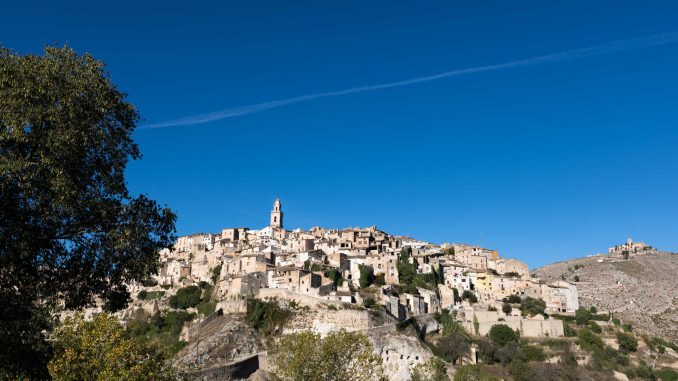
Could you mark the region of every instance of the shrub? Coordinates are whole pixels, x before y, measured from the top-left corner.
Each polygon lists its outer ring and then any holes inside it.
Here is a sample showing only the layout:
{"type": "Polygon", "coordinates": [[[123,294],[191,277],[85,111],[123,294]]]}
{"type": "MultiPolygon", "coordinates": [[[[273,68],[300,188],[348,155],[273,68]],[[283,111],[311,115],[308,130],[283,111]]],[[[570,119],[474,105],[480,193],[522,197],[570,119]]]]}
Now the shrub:
{"type": "Polygon", "coordinates": [[[564,335],[567,337],[573,337],[577,336],[577,331],[568,324],[565,322],[563,322],[564,328],[564,335]]]}
{"type": "Polygon", "coordinates": [[[469,290],[464,290],[461,297],[463,301],[464,300],[468,299],[470,303],[477,303],[478,301],[477,297],[476,297],[475,293],[469,290]]]}
{"type": "Polygon", "coordinates": [[[361,265],[363,264],[359,265],[360,276],[359,280],[359,284],[361,288],[366,288],[368,287],[373,283],[374,279],[374,271],[372,267],[371,266],[361,265]]]}
{"type": "Polygon", "coordinates": [[[505,303],[502,304],[502,312],[507,315],[508,315],[512,312],[512,308],[510,304],[505,302],[505,303]]]}
{"type": "Polygon", "coordinates": [[[376,304],[375,300],[371,297],[368,297],[363,300],[363,307],[367,308],[371,308],[375,306],[376,304]]]}
{"type": "Polygon", "coordinates": [[[197,305],[197,309],[200,314],[204,316],[206,316],[212,314],[215,310],[217,302],[215,301],[204,301],[197,305]]]}
{"type": "Polygon", "coordinates": [[[197,306],[201,300],[201,296],[202,290],[197,286],[193,285],[185,287],[179,289],[176,294],[171,296],[169,300],[169,305],[173,308],[184,309],[197,306]]]}
{"type": "Polygon", "coordinates": [[[504,324],[497,324],[492,326],[488,334],[488,337],[499,346],[503,346],[508,343],[513,342],[517,342],[519,338],[519,334],[508,326],[504,324]]]}
{"type": "Polygon", "coordinates": [[[621,323],[619,319],[615,318],[613,318],[612,321],[614,325],[619,326],[621,323]]]}
{"type": "Polygon", "coordinates": [[[580,277],[577,275],[575,275],[573,279],[575,283],[576,282],[580,282],[580,277]]]}
{"type": "Polygon", "coordinates": [[[146,290],[142,290],[137,294],[137,298],[140,300],[146,300],[147,296],[147,292],[146,290]]]}
{"type": "Polygon", "coordinates": [[[590,330],[585,328],[581,328],[578,333],[578,345],[584,350],[589,351],[602,350],[605,346],[605,345],[601,338],[594,333],[590,330]]]}
{"type": "Polygon", "coordinates": [[[217,284],[218,283],[220,274],[222,269],[222,265],[220,264],[211,270],[211,279],[213,284],[217,284]]]}
{"type": "Polygon", "coordinates": [[[386,284],[385,278],[385,274],[381,273],[377,275],[376,275],[374,279],[374,284],[377,286],[382,286],[386,284]]]}
{"type": "Polygon", "coordinates": [[[268,301],[264,301],[257,299],[250,299],[247,303],[247,310],[246,319],[249,326],[257,330],[264,335],[270,335],[282,329],[282,328],[287,321],[291,314],[290,311],[280,308],[276,300],[268,301]]]}
{"type": "Polygon", "coordinates": [[[464,365],[457,370],[454,377],[454,381],[499,381],[500,378],[489,372],[481,365],[464,365]]]}
{"type": "Polygon", "coordinates": [[[519,295],[516,295],[514,294],[504,298],[502,301],[506,303],[510,303],[517,304],[521,303],[521,299],[519,295]]]}
{"type": "Polygon", "coordinates": [[[621,326],[624,331],[629,333],[632,332],[632,325],[630,324],[622,324],[621,326]]]}
{"type": "Polygon", "coordinates": [[[544,314],[545,309],[546,305],[545,301],[541,299],[537,299],[529,297],[525,297],[521,302],[521,307],[520,305],[521,312],[523,316],[534,316],[538,314],[544,314]]]}
{"type": "Polygon", "coordinates": [[[589,320],[589,327],[593,333],[599,334],[602,333],[602,329],[595,321],[591,320],[590,322],[589,320]]]}
{"type": "Polygon", "coordinates": [[[512,362],[508,365],[508,369],[509,373],[515,381],[527,381],[531,379],[530,374],[531,370],[528,364],[521,360],[517,360],[512,362]]]}
{"type": "Polygon", "coordinates": [[[619,345],[619,350],[623,353],[636,352],[638,348],[638,342],[636,338],[632,335],[627,333],[617,333],[617,341],[619,345]]]}
{"type": "Polygon", "coordinates": [[[583,326],[588,324],[589,320],[591,320],[591,315],[592,317],[591,311],[587,309],[582,307],[582,308],[577,309],[575,313],[575,318],[577,325],[583,326]]]}
{"type": "Polygon", "coordinates": [[[538,346],[530,345],[523,345],[520,347],[521,357],[526,361],[534,361],[541,362],[546,360],[546,356],[542,348],[538,346]]]}
{"type": "Polygon", "coordinates": [[[411,381],[449,381],[445,364],[442,360],[436,357],[431,357],[428,361],[417,364],[412,370],[411,377],[412,375],[411,381]]]}
{"type": "Polygon", "coordinates": [[[488,306],[488,311],[497,311],[497,308],[493,306],[489,305],[491,306],[488,306]]]}

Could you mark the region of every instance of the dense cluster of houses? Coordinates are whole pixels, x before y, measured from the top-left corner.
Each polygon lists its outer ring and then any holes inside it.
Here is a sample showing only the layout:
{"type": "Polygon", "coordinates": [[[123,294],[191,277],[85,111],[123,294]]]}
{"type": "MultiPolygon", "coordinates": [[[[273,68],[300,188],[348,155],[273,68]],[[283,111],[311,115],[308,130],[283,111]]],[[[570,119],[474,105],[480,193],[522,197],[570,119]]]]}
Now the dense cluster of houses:
{"type": "Polygon", "coordinates": [[[262,229],[234,228],[223,229],[220,233],[196,234],[180,237],[172,250],[166,249],[160,253],[161,270],[157,277],[159,285],[183,286],[205,281],[215,284],[217,294],[224,299],[240,299],[257,296],[262,289],[280,289],[290,295],[327,301],[362,303],[359,291],[361,268],[369,267],[374,275],[382,279],[380,298],[376,298],[392,315],[400,318],[448,309],[469,308],[458,300],[465,290],[473,293],[480,303],[501,308],[502,299],[514,294],[543,299],[549,312],[573,312],[579,307],[576,286],[566,282],[547,284],[531,277],[526,264],[514,259],[501,258],[497,251],[464,244],[448,244],[436,245],[407,237],[390,235],[373,226],[365,228],[329,229],[314,227],[309,230],[285,230],[283,224],[283,214],[281,202],[276,198],[271,214],[270,225],[262,229]],[[410,263],[417,263],[417,272],[422,274],[435,273],[437,281],[434,287],[419,287],[406,293],[398,290],[399,281],[398,264],[404,248],[407,252],[410,263]]]}

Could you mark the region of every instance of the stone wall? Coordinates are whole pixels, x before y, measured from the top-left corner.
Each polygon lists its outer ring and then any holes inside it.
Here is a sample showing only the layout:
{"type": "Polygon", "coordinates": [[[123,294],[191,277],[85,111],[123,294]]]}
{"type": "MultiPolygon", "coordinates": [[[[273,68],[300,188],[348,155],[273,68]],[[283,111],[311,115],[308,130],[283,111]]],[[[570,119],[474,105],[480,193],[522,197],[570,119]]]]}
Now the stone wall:
{"type": "Polygon", "coordinates": [[[218,302],[215,309],[216,310],[222,309],[224,314],[239,313],[247,313],[247,304],[246,300],[223,300],[218,302]]]}
{"type": "Polygon", "coordinates": [[[285,300],[294,300],[303,306],[316,307],[320,304],[331,304],[339,306],[343,302],[327,300],[320,298],[293,292],[284,289],[272,288],[261,288],[256,296],[260,299],[275,298],[285,300]]]}
{"type": "Polygon", "coordinates": [[[319,310],[296,314],[287,324],[283,333],[292,333],[306,330],[310,330],[323,336],[330,332],[344,329],[347,331],[354,331],[363,330],[371,327],[372,325],[368,311],[346,309],[338,310],[329,310],[321,309],[319,310]]]}

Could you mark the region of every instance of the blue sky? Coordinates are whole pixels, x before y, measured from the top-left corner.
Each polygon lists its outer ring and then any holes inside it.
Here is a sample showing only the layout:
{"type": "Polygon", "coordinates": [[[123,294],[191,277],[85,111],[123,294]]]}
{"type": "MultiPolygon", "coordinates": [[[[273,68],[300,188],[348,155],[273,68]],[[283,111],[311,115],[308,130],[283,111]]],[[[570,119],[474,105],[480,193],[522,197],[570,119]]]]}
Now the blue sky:
{"type": "MultiPolygon", "coordinates": [[[[498,249],[501,255],[523,259],[532,267],[601,251],[631,236],[663,249],[678,250],[678,42],[556,62],[475,73],[406,86],[322,98],[202,124],[138,130],[135,135],[145,157],[129,165],[129,188],[170,205],[178,214],[179,234],[239,226],[260,227],[266,225],[274,196],[281,196],[287,227],[375,225],[393,234],[407,234],[434,242],[468,242],[498,249]]],[[[416,2],[379,1],[343,2],[193,2],[145,4],[141,2],[8,2],[3,4],[0,43],[21,53],[38,53],[45,43],[68,44],[80,52],[89,52],[107,63],[113,80],[140,110],[146,127],[164,121],[287,98],[410,79],[448,71],[510,62],[618,41],[678,31],[676,2],[560,1],[416,2]]]]}

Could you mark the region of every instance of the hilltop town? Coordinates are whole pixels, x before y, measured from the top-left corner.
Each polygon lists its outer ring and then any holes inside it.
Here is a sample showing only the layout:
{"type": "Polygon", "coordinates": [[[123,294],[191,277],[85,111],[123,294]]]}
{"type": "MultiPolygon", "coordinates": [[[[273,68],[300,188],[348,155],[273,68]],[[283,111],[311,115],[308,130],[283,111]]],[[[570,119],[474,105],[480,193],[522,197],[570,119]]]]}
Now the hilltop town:
{"type": "MultiPolygon", "coordinates": [[[[179,237],[173,249],[165,249],[160,254],[161,270],[155,279],[158,287],[166,286],[179,287],[212,282],[219,300],[239,300],[254,297],[302,300],[312,304],[320,302],[363,304],[364,298],[360,291],[367,283],[379,286],[381,292],[374,300],[385,307],[388,313],[400,320],[416,315],[439,312],[443,309],[463,308],[462,300],[471,299],[483,305],[483,309],[490,307],[501,309],[503,300],[512,295],[542,299],[546,302],[546,311],[551,313],[572,312],[579,308],[577,290],[574,284],[562,281],[547,283],[531,277],[527,265],[519,260],[499,257],[498,251],[471,245],[446,243],[438,245],[407,237],[390,235],[374,226],[363,228],[329,229],[318,227],[290,230],[284,228],[284,214],[281,201],[276,198],[270,216],[270,225],[257,230],[246,228],[226,228],[217,233],[202,233],[179,237]],[[414,267],[411,281],[403,285],[399,267],[403,260],[414,267]]],[[[534,335],[562,335],[562,327],[557,320],[553,326],[537,330],[534,335]]],[[[133,285],[134,293],[144,289],[144,285],[133,285]]]]}

